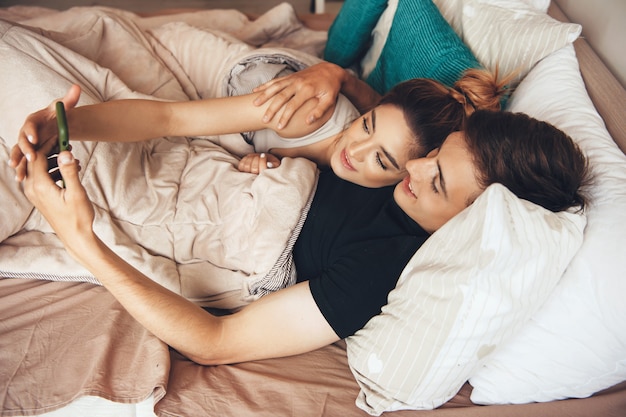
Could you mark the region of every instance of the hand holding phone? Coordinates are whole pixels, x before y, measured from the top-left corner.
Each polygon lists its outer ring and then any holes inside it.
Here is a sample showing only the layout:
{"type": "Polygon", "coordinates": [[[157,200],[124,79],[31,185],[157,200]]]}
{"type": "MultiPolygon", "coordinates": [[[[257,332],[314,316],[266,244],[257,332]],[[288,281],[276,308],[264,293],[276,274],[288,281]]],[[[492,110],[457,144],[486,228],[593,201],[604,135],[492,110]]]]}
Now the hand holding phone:
{"type": "MultiPolygon", "coordinates": [[[[65,111],[63,102],[56,102],[56,114],[58,134],[59,152],[61,152],[69,149],[69,133],[65,111]]],[[[62,187],[65,188],[65,182],[61,179],[62,183],[62,187]]]]}

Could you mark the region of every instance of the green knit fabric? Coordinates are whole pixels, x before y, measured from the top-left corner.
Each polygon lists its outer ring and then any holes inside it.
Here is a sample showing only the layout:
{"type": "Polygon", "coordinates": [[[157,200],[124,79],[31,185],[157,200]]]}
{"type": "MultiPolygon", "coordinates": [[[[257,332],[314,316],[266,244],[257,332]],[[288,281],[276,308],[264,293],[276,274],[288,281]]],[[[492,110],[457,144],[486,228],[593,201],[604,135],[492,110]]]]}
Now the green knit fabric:
{"type": "Polygon", "coordinates": [[[328,37],[324,52],[324,59],[346,68],[358,63],[369,47],[371,42],[371,35],[381,15],[387,7],[387,0],[345,0],[337,16],[328,31],[328,37]]]}
{"type": "MultiPolygon", "coordinates": [[[[451,87],[467,68],[481,67],[473,54],[453,30],[440,13],[436,5],[430,0],[399,0],[398,5],[388,37],[375,68],[365,81],[382,95],[397,83],[413,78],[431,78],[451,87]]],[[[373,27],[364,29],[357,27],[363,19],[355,18],[349,22],[347,17],[340,19],[333,29],[334,33],[341,32],[341,40],[346,46],[343,53],[350,59],[339,59],[335,56],[342,47],[334,42],[339,40],[337,34],[333,39],[330,32],[327,46],[334,54],[324,58],[344,67],[352,66],[361,59],[362,53],[356,57],[351,45],[364,43],[369,44],[373,27]],[[350,38],[365,37],[357,42],[350,38]]],[[[343,9],[348,3],[352,7],[348,9],[353,15],[358,8],[349,3],[363,4],[369,1],[347,0],[341,10],[337,19],[342,15],[343,9]]],[[[361,7],[364,13],[366,8],[361,7]]]]}

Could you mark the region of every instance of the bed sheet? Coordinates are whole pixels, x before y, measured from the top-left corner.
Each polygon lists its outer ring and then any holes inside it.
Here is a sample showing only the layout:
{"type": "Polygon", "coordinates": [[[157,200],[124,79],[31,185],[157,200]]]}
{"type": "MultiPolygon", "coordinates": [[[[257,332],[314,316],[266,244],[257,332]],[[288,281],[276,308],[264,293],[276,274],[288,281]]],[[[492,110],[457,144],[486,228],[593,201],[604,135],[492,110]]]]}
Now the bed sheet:
{"type": "MultiPolygon", "coordinates": [[[[153,412],[160,417],[186,417],[203,415],[214,417],[291,416],[295,417],[328,416],[364,417],[368,414],[354,405],[359,388],[349,369],[343,341],[303,355],[224,366],[198,366],[170,349],[140,326],[102,287],[86,283],[15,279],[0,279],[0,316],[2,320],[2,336],[0,340],[0,416],[36,415],[57,410],[56,416],[82,416],[82,405],[89,404],[94,408],[89,415],[110,417],[133,416],[151,417],[153,412]],[[109,399],[123,405],[134,404],[134,407],[110,407],[109,399]],[[95,397],[72,402],[87,395],[95,397]],[[54,380],[53,385],[40,383],[54,380]]],[[[455,397],[439,409],[430,411],[400,411],[382,414],[397,417],[493,417],[560,416],[565,412],[569,416],[621,416],[618,411],[626,408],[626,382],[591,398],[512,406],[475,406],[470,402],[471,386],[467,383],[455,397]]]]}

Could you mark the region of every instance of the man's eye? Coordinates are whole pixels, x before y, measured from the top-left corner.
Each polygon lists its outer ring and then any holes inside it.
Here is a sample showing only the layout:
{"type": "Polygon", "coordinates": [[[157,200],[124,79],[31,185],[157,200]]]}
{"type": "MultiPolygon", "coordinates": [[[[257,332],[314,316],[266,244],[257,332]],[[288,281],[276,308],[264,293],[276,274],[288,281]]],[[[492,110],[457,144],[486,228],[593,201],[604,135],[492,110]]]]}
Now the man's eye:
{"type": "Polygon", "coordinates": [[[436,177],[434,177],[431,183],[431,186],[434,193],[437,194],[439,193],[438,189],[436,187],[436,177]]]}
{"type": "Polygon", "coordinates": [[[362,127],[364,131],[368,134],[370,133],[369,129],[367,125],[367,121],[366,117],[363,117],[362,127]]]}

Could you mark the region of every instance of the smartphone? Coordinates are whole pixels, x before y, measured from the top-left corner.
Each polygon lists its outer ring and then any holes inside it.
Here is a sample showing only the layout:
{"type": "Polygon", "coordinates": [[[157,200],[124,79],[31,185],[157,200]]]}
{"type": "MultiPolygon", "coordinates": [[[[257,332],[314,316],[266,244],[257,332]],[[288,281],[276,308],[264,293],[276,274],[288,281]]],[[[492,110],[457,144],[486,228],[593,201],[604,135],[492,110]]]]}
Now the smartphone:
{"type": "MultiPolygon", "coordinates": [[[[56,115],[58,132],[59,152],[61,152],[69,149],[69,133],[65,111],[63,102],[57,102],[55,107],[56,111],[56,115]]],[[[65,188],[65,182],[61,177],[61,184],[62,188],[65,188]]]]}
{"type": "Polygon", "coordinates": [[[56,102],[56,113],[58,133],[59,147],[59,152],[64,151],[69,149],[69,134],[64,106],[63,102],[56,102]]]}

